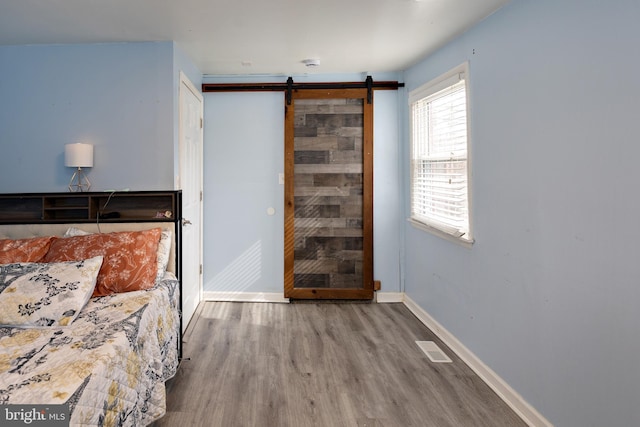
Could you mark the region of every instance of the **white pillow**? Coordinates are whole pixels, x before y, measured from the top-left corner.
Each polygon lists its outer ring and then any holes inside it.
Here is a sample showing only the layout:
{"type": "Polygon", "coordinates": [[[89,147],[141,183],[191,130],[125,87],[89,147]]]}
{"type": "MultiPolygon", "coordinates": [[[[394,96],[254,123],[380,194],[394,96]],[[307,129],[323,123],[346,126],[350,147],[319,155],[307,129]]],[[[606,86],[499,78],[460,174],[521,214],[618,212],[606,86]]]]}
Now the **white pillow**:
{"type": "Polygon", "coordinates": [[[71,228],[67,229],[63,236],[64,237],[69,237],[82,236],[92,234],[92,233],[80,229],[75,227],[69,227],[71,228]]]}
{"type": "Polygon", "coordinates": [[[91,296],[95,286],[97,277],[103,260],[102,255],[85,260],[54,263],[17,263],[0,265],[0,326],[31,328],[68,326],[74,321],[91,296]]]}
{"type": "MultiPolygon", "coordinates": [[[[172,230],[167,228],[162,230],[157,252],[157,268],[156,281],[160,280],[163,278],[168,265],[172,241],[172,230]]],[[[63,237],[70,237],[88,235],[92,233],[71,226],[64,234],[63,237]]]]}
{"type": "Polygon", "coordinates": [[[168,265],[168,264],[172,242],[172,234],[171,230],[167,228],[162,230],[157,252],[157,266],[158,270],[157,272],[156,281],[163,278],[168,265]]]}

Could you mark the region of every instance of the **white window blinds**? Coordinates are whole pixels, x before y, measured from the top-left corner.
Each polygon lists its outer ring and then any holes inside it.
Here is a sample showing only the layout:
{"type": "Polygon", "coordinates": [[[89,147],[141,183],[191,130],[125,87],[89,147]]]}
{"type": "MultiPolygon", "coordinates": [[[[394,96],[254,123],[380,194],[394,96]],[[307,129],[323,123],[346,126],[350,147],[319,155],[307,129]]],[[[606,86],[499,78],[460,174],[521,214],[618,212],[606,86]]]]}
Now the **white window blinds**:
{"type": "Polygon", "coordinates": [[[467,146],[467,100],[464,73],[456,73],[452,76],[435,84],[410,95],[412,136],[411,178],[411,219],[438,229],[454,236],[470,240],[469,231],[467,146]],[[429,95],[421,97],[425,92],[429,95]]]}

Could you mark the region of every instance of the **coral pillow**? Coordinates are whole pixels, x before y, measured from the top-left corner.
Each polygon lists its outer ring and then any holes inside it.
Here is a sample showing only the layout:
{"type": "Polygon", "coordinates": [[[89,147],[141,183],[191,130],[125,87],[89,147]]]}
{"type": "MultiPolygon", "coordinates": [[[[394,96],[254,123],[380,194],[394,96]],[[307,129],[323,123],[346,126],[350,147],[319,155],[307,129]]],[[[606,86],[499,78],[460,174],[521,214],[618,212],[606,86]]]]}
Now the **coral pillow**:
{"type": "Polygon", "coordinates": [[[48,237],[42,237],[22,239],[13,240],[9,239],[0,239],[0,264],[18,263],[25,262],[38,262],[45,256],[54,237],[50,236],[48,237]]]}
{"type": "MultiPolygon", "coordinates": [[[[161,235],[158,247],[157,258],[157,272],[156,281],[162,280],[167,269],[170,256],[172,241],[172,230],[168,229],[162,229],[161,235]]],[[[64,237],[82,236],[92,234],[94,234],[75,227],[71,227],[64,232],[64,237]]]]}
{"type": "Polygon", "coordinates": [[[95,289],[92,296],[101,296],[117,293],[147,289],[154,286],[157,272],[156,256],[161,233],[160,227],[148,230],[125,232],[119,232],[60,238],[55,238],[42,262],[51,262],[70,261],[86,259],[101,255],[105,257],[99,272],[95,289]]]}

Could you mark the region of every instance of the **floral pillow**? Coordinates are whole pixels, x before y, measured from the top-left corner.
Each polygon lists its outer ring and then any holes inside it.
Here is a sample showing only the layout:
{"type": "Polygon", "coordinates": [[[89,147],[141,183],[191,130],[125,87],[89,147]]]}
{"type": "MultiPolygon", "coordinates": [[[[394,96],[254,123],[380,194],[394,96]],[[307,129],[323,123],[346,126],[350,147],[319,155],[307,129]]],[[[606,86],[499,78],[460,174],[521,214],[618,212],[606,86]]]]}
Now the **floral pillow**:
{"type": "MultiPolygon", "coordinates": [[[[172,242],[172,233],[171,229],[166,228],[162,229],[157,252],[157,268],[156,281],[161,280],[166,272],[168,264],[172,242]]],[[[64,234],[64,237],[85,236],[93,233],[74,227],[70,227],[64,234]]]]}
{"type": "Polygon", "coordinates": [[[55,238],[42,262],[56,262],[85,259],[100,255],[104,256],[104,260],[98,276],[93,296],[102,296],[114,293],[126,292],[147,289],[154,286],[157,273],[157,252],[161,231],[160,227],[147,230],[106,233],[62,238],[55,238]]]}
{"type": "Polygon", "coordinates": [[[50,237],[42,237],[19,239],[0,239],[0,264],[16,263],[23,262],[38,262],[44,257],[48,250],[53,237],[49,236],[50,237]]]}
{"type": "Polygon", "coordinates": [[[90,298],[95,286],[97,277],[103,260],[102,255],[87,260],[56,263],[17,263],[0,265],[0,326],[32,328],[39,327],[53,327],[66,326],[72,323],[90,298]]]}

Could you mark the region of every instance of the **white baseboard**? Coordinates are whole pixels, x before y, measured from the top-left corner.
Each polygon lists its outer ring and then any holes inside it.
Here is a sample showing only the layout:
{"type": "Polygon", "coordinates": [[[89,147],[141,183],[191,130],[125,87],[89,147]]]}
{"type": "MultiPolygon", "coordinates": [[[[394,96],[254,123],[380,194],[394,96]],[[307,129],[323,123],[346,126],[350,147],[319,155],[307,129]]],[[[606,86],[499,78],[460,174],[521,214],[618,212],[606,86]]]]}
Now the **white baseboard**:
{"type": "Polygon", "coordinates": [[[215,301],[238,302],[258,302],[281,303],[288,303],[289,299],[284,297],[282,293],[244,292],[236,292],[228,291],[230,292],[205,291],[203,294],[203,301],[215,301]]]}
{"type": "Polygon", "coordinates": [[[376,291],[376,303],[399,303],[404,302],[404,293],[400,292],[386,292],[376,291]]]}
{"type": "Polygon", "coordinates": [[[554,427],[546,418],[530,405],[514,390],[502,379],[468,349],[453,335],[448,331],[414,301],[405,294],[403,300],[406,307],[424,324],[435,334],[483,380],[495,393],[531,427],[554,427]]]}

